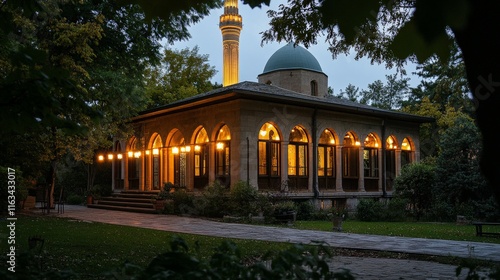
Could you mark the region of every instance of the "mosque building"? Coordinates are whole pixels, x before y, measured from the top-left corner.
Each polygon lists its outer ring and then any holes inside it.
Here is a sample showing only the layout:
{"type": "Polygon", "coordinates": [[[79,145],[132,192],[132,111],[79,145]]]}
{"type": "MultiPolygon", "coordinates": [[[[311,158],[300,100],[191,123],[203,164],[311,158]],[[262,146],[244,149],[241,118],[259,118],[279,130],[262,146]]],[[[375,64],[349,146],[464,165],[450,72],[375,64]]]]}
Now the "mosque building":
{"type": "Polygon", "coordinates": [[[238,0],[226,0],[224,4],[224,14],[219,18],[223,41],[223,87],[169,104],[142,112],[131,120],[135,133],[128,139],[117,140],[114,145],[114,153],[120,155],[113,160],[113,191],[159,191],[167,181],[193,192],[200,192],[209,184],[217,180],[228,188],[240,181],[246,181],[260,191],[271,192],[286,192],[292,199],[311,199],[318,204],[349,203],[363,197],[388,197],[392,195],[394,178],[399,175],[403,165],[420,160],[419,128],[422,123],[429,122],[429,118],[378,108],[328,96],[328,78],[314,56],[304,48],[290,43],[277,50],[269,59],[258,77],[258,82],[238,81],[239,36],[242,29],[242,18],[238,13],[238,0]]]}

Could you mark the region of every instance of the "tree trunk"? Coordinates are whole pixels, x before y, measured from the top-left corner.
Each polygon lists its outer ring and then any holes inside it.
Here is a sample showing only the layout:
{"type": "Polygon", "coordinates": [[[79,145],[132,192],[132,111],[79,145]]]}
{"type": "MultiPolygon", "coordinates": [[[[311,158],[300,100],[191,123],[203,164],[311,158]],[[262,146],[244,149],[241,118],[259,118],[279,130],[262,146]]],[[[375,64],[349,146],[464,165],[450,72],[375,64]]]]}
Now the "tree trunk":
{"type": "Polygon", "coordinates": [[[469,1],[470,9],[469,21],[466,28],[453,30],[458,44],[463,54],[468,82],[473,98],[476,111],[476,122],[482,134],[483,140],[483,150],[480,164],[481,170],[499,203],[500,201],[500,163],[500,149],[497,145],[495,134],[499,131],[500,117],[500,23],[497,16],[499,5],[496,1],[469,1]]]}
{"type": "Polygon", "coordinates": [[[95,177],[96,173],[96,169],[94,164],[87,164],[87,191],[90,191],[94,185],[95,177]]]}

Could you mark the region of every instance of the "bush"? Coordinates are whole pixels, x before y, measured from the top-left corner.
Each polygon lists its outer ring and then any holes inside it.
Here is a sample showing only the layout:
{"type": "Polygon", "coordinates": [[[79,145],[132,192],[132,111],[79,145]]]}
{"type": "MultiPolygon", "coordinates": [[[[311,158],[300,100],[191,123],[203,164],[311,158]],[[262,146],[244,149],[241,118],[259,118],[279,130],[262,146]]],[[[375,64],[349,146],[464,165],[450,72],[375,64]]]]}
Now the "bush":
{"type": "Polygon", "coordinates": [[[300,220],[312,220],[314,216],[315,211],[316,212],[313,204],[311,201],[307,200],[308,201],[304,201],[297,203],[297,219],[300,220]]]}
{"type": "Polygon", "coordinates": [[[252,186],[246,182],[240,181],[234,185],[229,194],[230,208],[231,214],[238,216],[246,217],[250,215],[257,215],[260,211],[258,203],[259,198],[260,200],[258,191],[252,186]]]}
{"type": "Polygon", "coordinates": [[[383,220],[384,216],[384,204],[381,202],[377,200],[364,198],[365,199],[360,199],[360,200],[357,206],[356,218],[362,221],[378,221],[383,220]]]}
{"type": "Polygon", "coordinates": [[[197,199],[196,203],[196,207],[198,214],[204,216],[209,217],[220,218],[227,214],[228,207],[227,196],[228,192],[226,186],[221,185],[217,180],[206,187],[203,192],[201,197],[197,199]]]}
{"type": "Polygon", "coordinates": [[[74,195],[69,195],[67,199],[67,204],[72,205],[82,205],[84,203],[85,199],[80,195],[72,194],[74,195]]]}
{"type": "Polygon", "coordinates": [[[197,214],[195,210],[194,203],[194,196],[188,193],[183,189],[180,189],[170,194],[173,201],[173,208],[174,214],[188,214],[190,215],[197,214]]]}
{"type": "Polygon", "coordinates": [[[435,172],[435,167],[425,163],[413,163],[403,167],[401,175],[396,178],[394,182],[395,192],[395,196],[407,200],[411,207],[411,214],[418,220],[428,211],[432,204],[433,185],[436,177],[435,172]]]}
{"type": "Polygon", "coordinates": [[[390,221],[403,221],[407,220],[407,211],[406,209],[408,204],[407,200],[395,197],[391,199],[390,199],[388,203],[387,202],[387,207],[385,215],[385,220],[390,221]]]}
{"type": "Polygon", "coordinates": [[[184,240],[176,237],[171,243],[171,250],[155,257],[145,269],[128,264],[123,267],[109,273],[115,278],[122,279],[354,279],[349,271],[335,272],[330,271],[329,264],[333,255],[328,246],[321,244],[307,248],[303,245],[293,245],[288,249],[277,252],[267,252],[257,263],[249,264],[241,256],[239,248],[233,243],[229,241],[223,241],[215,250],[214,254],[207,260],[199,259],[192,253],[184,240]]]}

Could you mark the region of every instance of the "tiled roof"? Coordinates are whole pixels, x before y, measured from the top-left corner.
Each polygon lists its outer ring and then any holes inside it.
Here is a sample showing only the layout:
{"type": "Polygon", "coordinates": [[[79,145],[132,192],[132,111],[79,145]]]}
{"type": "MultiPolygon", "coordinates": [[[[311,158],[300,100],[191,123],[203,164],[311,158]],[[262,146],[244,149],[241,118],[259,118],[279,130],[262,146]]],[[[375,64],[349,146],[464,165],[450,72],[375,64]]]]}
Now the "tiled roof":
{"type": "Polygon", "coordinates": [[[387,117],[417,122],[430,122],[434,119],[391,110],[383,109],[331,96],[326,98],[306,95],[275,86],[261,83],[245,81],[225,87],[220,88],[181,100],[162,106],[141,112],[139,117],[156,113],[158,113],[163,110],[175,108],[176,106],[185,105],[214,97],[222,97],[225,95],[236,95],[246,99],[265,100],[279,102],[286,104],[292,104],[306,107],[310,107],[355,113],[363,115],[369,115],[383,117],[387,117]]]}

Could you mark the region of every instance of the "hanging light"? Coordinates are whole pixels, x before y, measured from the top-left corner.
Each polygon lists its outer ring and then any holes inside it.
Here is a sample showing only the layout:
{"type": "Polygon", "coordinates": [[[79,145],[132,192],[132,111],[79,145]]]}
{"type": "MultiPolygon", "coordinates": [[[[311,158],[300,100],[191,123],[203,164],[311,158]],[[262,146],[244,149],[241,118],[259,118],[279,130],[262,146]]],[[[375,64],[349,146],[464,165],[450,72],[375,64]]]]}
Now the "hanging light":
{"type": "Polygon", "coordinates": [[[128,151],[128,157],[133,157],[134,154],[133,151],[128,151]]]}
{"type": "Polygon", "coordinates": [[[173,147],[172,149],[172,153],[175,154],[179,154],[179,148],[177,147],[173,147]]]}
{"type": "Polygon", "coordinates": [[[141,156],[141,152],[139,151],[138,151],[134,153],[134,157],[137,158],[139,158],[141,156]]]}
{"type": "Polygon", "coordinates": [[[120,153],[118,154],[117,155],[117,159],[122,159],[123,157],[124,156],[120,153]]]}
{"type": "Polygon", "coordinates": [[[224,149],[224,143],[222,142],[218,142],[216,145],[216,149],[219,150],[219,151],[224,149]]]}
{"type": "Polygon", "coordinates": [[[98,155],[98,161],[104,161],[104,156],[102,155],[98,155]]]}
{"type": "Polygon", "coordinates": [[[110,154],[107,155],[108,160],[113,160],[114,156],[114,155],[110,153],[110,154]]]}
{"type": "Polygon", "coordinates": [[[152,150],[153,155],[159,155],[159,149],[156,148],[152,150]]]}

